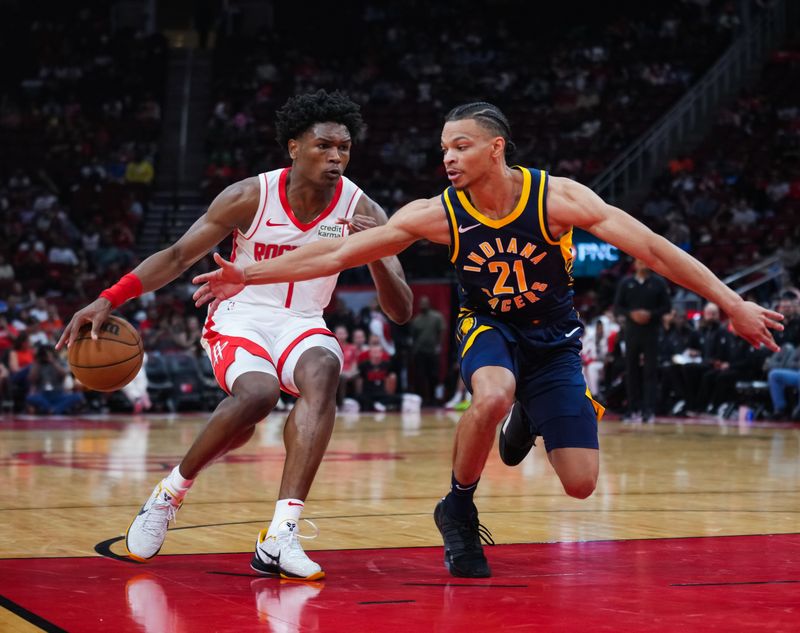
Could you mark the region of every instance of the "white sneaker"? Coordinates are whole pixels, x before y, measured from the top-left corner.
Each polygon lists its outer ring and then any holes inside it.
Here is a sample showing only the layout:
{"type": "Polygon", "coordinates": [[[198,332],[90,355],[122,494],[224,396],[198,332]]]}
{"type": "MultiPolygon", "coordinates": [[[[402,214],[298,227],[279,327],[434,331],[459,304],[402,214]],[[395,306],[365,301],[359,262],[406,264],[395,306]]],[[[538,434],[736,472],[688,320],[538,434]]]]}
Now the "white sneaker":
{"type": "Polygon", "coordinates": [[[173,520],[182,503],[182,499],[177,498],[165,485],[165,480],[162,480],[154,489],[152,493],[130,525],[126,533],[125,545],[131,558],[141,561],[145,561],[155,556],[161,548],[166,537],[169,522],[173,520]]]}
{"type": "Polygon", "coordinates": [[[254,555],[251,561],[251,568],[258,573],[266,575],[277,575],[289,579],[316,580],[324,578],[325,574],[317,563],[309,559],[303,550],[298,540],[299,535],[297,523],[291,519],[281,522],[275,535],[267,535],[267,528],[260,532],[257,541],[254,555]]]}

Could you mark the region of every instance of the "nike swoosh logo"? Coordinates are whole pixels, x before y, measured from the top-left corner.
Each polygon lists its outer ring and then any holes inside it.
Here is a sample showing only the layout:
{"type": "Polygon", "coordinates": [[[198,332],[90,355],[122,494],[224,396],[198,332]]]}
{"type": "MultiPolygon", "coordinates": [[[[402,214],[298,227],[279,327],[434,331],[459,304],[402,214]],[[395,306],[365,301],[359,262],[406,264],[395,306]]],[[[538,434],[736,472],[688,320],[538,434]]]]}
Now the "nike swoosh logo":
{"type": "Polygon", "coordinates": [[[580,325],[564,335],[565,338],[569,338],[569,337],[580,329],[580,325]]]}
{"type": "Polygon", "coordinates": [[[477,224],[476,224],[465,227],[461,225],[458,226],[458,233],[464,233],[469,231],[482,225],[479,223],[477,224]]]}
{"type": "Polygon", "coordinates": [[[293,506],[304,507],[304,504],[302,503],[297,503],[289,501],[287,504],[289,506],[293,506]]]}
{"type": "Polygon", "coordinates": [[[281,552],[279,552],[277,556],[273,556],[257,547],[257,553],[261,558],[261,553],[269,559],[269,562],[262,558],[262,562],[269,564],[270,561],[275,565],[279,567],[280,563],[281,552]]]}
{"type": "Polygon", "coordinates": [[[266,226],[271,227],[288,226],[288,223],[273,223],[269,218],[266,223],[266,226]]]}

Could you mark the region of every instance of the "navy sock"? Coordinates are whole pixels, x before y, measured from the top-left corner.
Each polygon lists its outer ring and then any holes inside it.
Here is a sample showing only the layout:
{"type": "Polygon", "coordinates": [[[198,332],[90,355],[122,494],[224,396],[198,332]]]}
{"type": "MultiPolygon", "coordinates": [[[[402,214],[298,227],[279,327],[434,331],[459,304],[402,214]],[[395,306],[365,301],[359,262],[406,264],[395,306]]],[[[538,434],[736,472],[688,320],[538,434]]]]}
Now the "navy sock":
{"type": "Polygon", "coordinates": [[[453,473],[451,476],[451,490],[445,498],[445,506],[449,514],[462,518],[467,518],[472,512],[474,507],[473,498],[479,479],[470,484],[463,484],[457,480],[453,473]]]}

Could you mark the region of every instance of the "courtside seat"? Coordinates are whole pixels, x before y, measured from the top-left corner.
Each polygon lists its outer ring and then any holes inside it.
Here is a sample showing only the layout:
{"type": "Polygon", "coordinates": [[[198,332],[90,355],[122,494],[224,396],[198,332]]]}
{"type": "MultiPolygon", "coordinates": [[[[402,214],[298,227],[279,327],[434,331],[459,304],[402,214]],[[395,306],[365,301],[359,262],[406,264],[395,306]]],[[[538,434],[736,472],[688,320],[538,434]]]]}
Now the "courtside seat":
{"type": "Polygon", "coordinates": [[[175,388],[175,384],[170,373],[165,357],[159,352],[148,352],[145,370],[148,380],[148,393],[154,406],[171,412],[176,410],[176,406],[173,394],[175,388]]]}
{"type": "Polygon", "coordinates": [[[769,394],[769,387],[767,382],[763,380],[754,380],[752,381],[737,381],[735,387],[739,398],[737,404],[749,406],[753,411],[753,419],[758,419],[771,410],[771,402],[769,394]]]}

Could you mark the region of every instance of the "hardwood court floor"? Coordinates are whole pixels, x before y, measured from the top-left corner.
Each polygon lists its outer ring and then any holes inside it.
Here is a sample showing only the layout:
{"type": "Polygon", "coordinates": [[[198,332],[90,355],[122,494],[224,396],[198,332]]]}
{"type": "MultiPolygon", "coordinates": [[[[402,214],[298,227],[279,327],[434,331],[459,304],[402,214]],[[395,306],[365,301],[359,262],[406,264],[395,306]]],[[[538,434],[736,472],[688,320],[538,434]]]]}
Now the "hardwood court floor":
{"type": "Polygon", "coordinates": [[[66,418],[0,418],[0,560],[0,576],[0,631],[67,630],[72,631],[333,630],[497,630],[571,630],[569,623],[605,630],[787,630],[800,620],[800,426],[743,426],[706,420],[659,420],[658,424],[629,426],[611,420],[601,423],[601,477],[596,494],[583,502],[565,497],[540,445],[520,467],[507,468],[493,451],[476,496],[481,519],[500,546],[486,551],[495,573],[491,580],[458,582],[443,570],[441,542],[430,513],[449,485],[451,445],[457,415],[424,411],[423,415],[340,416],[331,444],[304,513],[320,527],[320,537],[305,544],[327,568],[329,578],[308,588],[250,576],[248,561],[257,532],[271,515],[282,465],[281,414],[262,422],[253,441],[204,471],[186,501],[159,557],[146,566],[113,559],[125,556],[120,537],[155,483],[176,463],[205,421],[205,416],[66,418]],[[492,620],[476,619],[474,607],[483,597],[451,594],[468,584],[502,591],[501,608],[492,610],[492,620]],[[180,600],[180,587],[192,587],[193,573],[220,620],[202,612],[198,601],[180,600]],[[136,595],[144,595],[162,619],[134,609],[136,595]],[[598,606],[582,620],[571,608],[572,600],[598,606]],[[728,587],[699,597],[694,587],[728,587]],[[672,591],[665,602],[664,587],[688,587],[687,592],[672,591]],[[403,608],[412,603],[426,608],[414,610],[416,620],[403,608]],[[354,624],[362,616],[372,623],[360,629],[354,624]],[[247,581],[240,595],[233,585],[247,581]],[[381,605],[366,613],[362,605],[381,605]],[[708,538],[748,535],[745,539],[708,538]]]}

